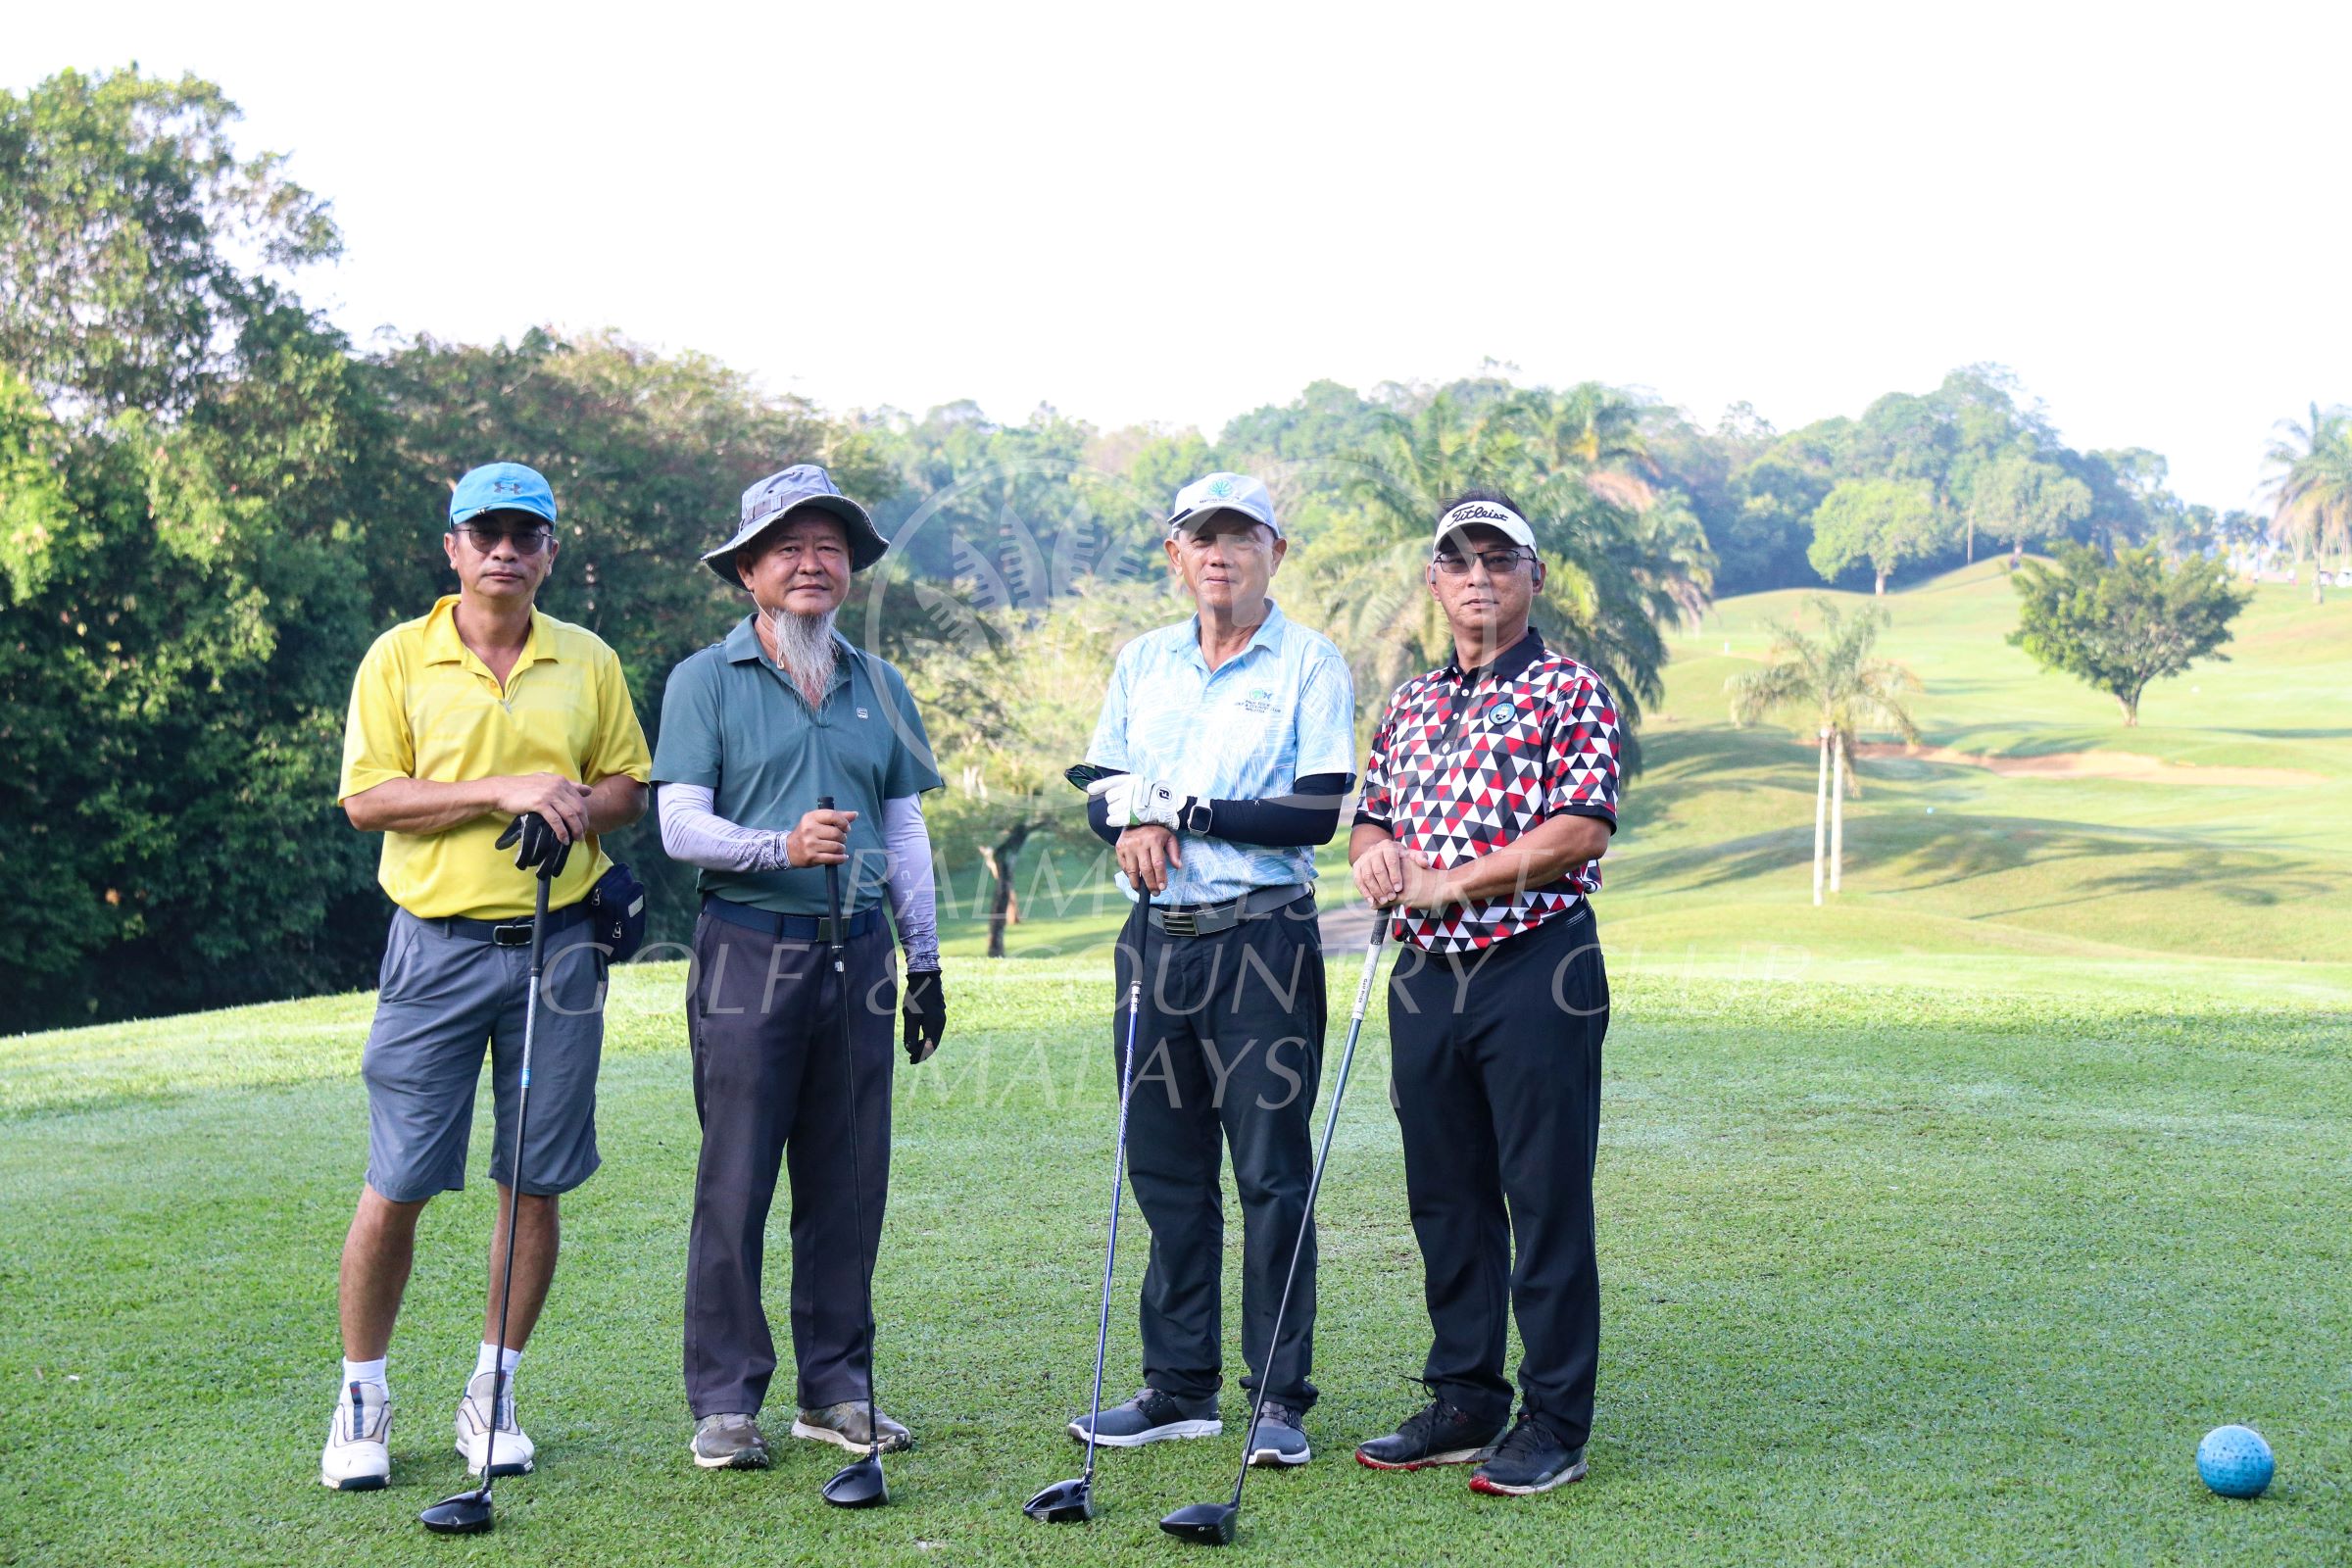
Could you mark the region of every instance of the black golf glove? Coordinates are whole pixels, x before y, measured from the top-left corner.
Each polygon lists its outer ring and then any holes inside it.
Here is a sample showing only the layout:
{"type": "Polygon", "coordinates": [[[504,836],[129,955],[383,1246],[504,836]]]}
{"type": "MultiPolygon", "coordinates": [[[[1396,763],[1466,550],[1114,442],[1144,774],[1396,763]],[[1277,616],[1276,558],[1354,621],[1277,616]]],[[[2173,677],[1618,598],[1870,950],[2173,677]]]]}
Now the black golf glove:
{"type": "Polygon", "coordinates": [[[527,870],[537,868],[540,875],[550,880],[560,876],[571,848],[570,844],[559,838],[552,826],[537,812],[526,812],[516,817],[495,843],[494,848],[503,850],[513,846],[516,847],[515,867],[527,870]]]}
{"type": "Polygon", "coordinates": [[[906,974],[902,1002],[905,1029],[904,1042],[910,1064],[919,1064],[928,1059],[938,1048],[946,1026],[946,1010],[941,972],[937,969],[909,971],[906,974]]]}

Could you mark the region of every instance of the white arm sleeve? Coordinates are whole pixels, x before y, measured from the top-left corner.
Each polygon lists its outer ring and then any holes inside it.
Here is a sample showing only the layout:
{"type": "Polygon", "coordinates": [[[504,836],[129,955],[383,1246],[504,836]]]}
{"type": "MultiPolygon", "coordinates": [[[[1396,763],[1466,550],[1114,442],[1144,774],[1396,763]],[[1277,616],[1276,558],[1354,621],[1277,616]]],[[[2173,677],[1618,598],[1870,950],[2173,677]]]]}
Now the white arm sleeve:
{"type": "Polygon", "coordinates": [[[756,829],[739,825],[715,814],[712,789],[677,783],[663,783],[659,790],[660,826],[663,850],[674,859],[708,869],[755,873],[791,867],[786,850],[787,832],[756,829]]]}
{"type": "Polygon", "coordinates": [[[888,856],[886,881],[895,921],[909,971],[939,968],[934,872],[931,847],[918,797],[911,796],[885,801],[881,819],[888,856]]]}

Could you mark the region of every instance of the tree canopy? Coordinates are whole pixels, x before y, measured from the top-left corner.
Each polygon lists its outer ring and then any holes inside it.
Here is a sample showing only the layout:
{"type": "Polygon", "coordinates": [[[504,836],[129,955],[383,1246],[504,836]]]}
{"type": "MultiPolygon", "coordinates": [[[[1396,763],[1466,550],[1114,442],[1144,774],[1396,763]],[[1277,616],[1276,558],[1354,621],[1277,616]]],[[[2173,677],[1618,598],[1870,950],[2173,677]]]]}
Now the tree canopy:
{"type": "Polygon", "coordinates": [[[2169,566],[2154,547],[2123,548],[2111,560],[2086,545],[2063,547],[2054,564],[2029,561],[2011,579],[2022,599],[2020,627],[2008,638],[2045,667],[2071,674],[2118,700],[2127,726],[2137,725],[2140,699],[2149,683],[2180,673],[2201,657],[2228,658],[2217,651],[2229,640],[2230,623],[2250,600],[2252,591],[2232,583],[2219,562],[2193,557],[2169,566]]]}

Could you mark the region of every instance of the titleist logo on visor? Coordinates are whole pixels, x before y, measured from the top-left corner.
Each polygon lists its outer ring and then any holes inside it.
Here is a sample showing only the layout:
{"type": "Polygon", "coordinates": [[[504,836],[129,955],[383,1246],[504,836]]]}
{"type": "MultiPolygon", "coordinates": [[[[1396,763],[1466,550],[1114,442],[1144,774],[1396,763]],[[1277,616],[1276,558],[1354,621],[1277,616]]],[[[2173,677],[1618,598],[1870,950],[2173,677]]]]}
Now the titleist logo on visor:
{"type": "Polygon", "coordinates": [[[1515,524],[1523,528],[1527,526],[1525,519],[1507,509],[1481,502],[1470,502],[1456,507],[1447,513],[1442,520],[1442,527],[1450,528],[1477,522],[1491,522],[1500,524],[1515,524]]]}

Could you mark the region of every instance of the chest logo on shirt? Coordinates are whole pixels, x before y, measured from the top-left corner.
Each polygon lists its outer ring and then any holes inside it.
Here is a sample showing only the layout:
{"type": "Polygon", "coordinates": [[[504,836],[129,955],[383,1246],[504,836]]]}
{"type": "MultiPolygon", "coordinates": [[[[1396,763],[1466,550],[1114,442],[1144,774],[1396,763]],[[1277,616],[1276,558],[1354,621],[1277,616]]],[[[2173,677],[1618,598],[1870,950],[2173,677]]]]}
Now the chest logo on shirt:
{"type": "Polygon", "coordinates": [[[1480,721],[1489,729],[1501,729],[1519,719],[1521,715],[1520,710],[1512,699],[1504,697],[1495,699],[1482,713],[1480,721]]]}
{"type": "Polygon", "coordinates": [[[858,718],[862,720],[868,718],[868,712],[866,709],[862,707],[858,707],[855,711],[858,718]]]}
{"type": "Polygon", "coordinates": [[[1243,711],[1260,714],[1270,712],[1274,705],[1274,694],[1270,688],[1259,687],[1249,690],[1239,704],[1243,711]]]}

